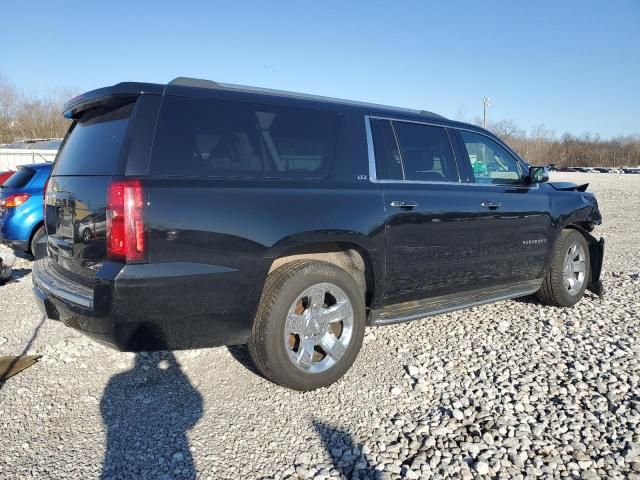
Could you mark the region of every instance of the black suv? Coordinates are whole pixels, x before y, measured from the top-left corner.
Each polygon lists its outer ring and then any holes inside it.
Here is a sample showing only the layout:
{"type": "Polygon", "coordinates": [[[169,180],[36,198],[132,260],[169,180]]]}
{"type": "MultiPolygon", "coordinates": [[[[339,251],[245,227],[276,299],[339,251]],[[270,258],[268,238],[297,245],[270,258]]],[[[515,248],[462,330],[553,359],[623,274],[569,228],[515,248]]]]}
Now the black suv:
{"type": "Polygon", "coordinates": [[[505,144],[486,130],[426,112],[178,77],[167,85],[122,83],[78,96],[65,105],[65,116],[74,120],[59,153],[45,196],[49,256],[34,263],[34,293],[46,315],[120,350],[181,349],[246,343],[258,369],[270,380],[301,391],[328,385],[343,375],[358,355],[366,325],[385,325],[534,293],[546,304],[570,307],[589,289],[599,294],[603,244],[587,233],[602,222],[596,199],[584,185],[549,183],[545,167],[530,167],[505,144]]]}

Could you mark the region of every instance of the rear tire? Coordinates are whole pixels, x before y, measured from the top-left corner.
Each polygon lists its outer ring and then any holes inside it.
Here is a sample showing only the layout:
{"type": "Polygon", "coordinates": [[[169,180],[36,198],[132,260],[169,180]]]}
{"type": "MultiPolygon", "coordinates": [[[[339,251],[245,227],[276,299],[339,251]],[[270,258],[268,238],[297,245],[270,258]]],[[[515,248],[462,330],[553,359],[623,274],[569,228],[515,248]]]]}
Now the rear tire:
{"type": "Polygon", "coordinates": [[[267,277],[248,346],[250,354],[259,371],[268,379],[282,386],[301,391],[307,391],[330,385],[343,376],[353,363],[361,347],[365,328],[365,309],[363,294],[352,277],[347,272],[332,264],[320,261],[298,260],[284,265],[274,271],[267,277]]]}
{"type": "Polygon", "coordinates": [[[36,260],[38,259],[37,254],[37,243],[46,233],[44,228],[45,227],[41,225],[35,232],[32,237],[30,243],[30,252],[29,252],[36,260]]]}
{"type": "Polygon", "coordinates": [[[561,232],[552,253],[551,264],[549,270],[545,276],[541,287],[537,294],[538,299],[547,305],[561,307],[573,307],[582,297],[590,279],[590,260],[588,244],[583,235],[575,229],[566,229],[561,232]]]}

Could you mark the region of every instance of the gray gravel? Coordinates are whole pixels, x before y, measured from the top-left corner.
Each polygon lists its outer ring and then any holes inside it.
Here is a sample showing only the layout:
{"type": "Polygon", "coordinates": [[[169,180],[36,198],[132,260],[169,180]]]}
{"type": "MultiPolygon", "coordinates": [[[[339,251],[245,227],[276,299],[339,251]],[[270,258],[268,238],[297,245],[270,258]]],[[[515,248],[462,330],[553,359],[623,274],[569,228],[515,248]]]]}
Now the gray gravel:
{"type": "Polygon", "coordinates": [[[0,288],[0,355],[20,354],[35,334],[27,353],[44,355],[39,363],[7,381],[0,389],[0,478],[195,478],[464,478],[492,477],[503,478],[640,478],[640,218],[640,176],[557,174],[554,178],[591,182],[600,202],[606,223],[596,231],[608,239],[604,279],[606,295],[602,300],[589,294],[572,310],[544,307],[532,300],[507,301],[397,326],[368,330],[363,349],[352,370],[336,385],[303,395],[274,386],[254,373],[244,348],[222,348],[142,355],[116,353],[51,320],[42,322],[30,295],[30,260],[18,259],[13,281],[0,288]]]}

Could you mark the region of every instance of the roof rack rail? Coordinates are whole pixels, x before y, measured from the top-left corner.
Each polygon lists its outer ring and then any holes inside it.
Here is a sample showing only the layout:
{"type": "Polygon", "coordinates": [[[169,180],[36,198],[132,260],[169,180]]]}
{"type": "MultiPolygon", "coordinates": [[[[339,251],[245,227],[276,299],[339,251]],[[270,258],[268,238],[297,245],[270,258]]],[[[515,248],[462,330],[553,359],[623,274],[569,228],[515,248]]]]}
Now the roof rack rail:
{"type": "Polygon", "coordinates": [[[390,109],[399,112],[429,116],[435,118],[443,119],[444,117],[438,114],[424,110],[419,110],[388,106],[365,102],[335,98],[324,96],[279,90],[267,88],[216,82],[209,80],[186,77],[178,77],[170,81],[168,85],[214,89],[227,89],[239,92],[245,92],[262,94],[283,96],[293,98],[321,101],[329,101],[347,105],[351,105],[374,109],[390,109]]]}
{"type": "Polygon", "coordinates": [[[184,86],[188,87],[211,88],[220,88],[220,84],[216,82],[210,80],[200,79],[188,77],[177,77],[168,83],[171,85],[184,86]]]}

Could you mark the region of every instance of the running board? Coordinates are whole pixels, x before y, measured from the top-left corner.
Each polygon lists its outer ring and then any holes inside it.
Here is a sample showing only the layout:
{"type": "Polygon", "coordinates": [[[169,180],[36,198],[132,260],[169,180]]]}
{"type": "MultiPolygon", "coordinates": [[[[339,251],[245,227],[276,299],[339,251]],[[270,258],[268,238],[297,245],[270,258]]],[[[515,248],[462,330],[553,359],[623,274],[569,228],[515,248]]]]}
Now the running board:
{"type": "Polygon", "coordinates": [[[417,301],[412,301],[394,305],[371,311],[368,324],[378,326],[399,323],[462,309],[493,302],[525,296],[537,292],[543,280],[538,279],[530,281],[519,282],[506,286],[502,286],[472,290],[464,293],[449,294],[417,301]]]}

